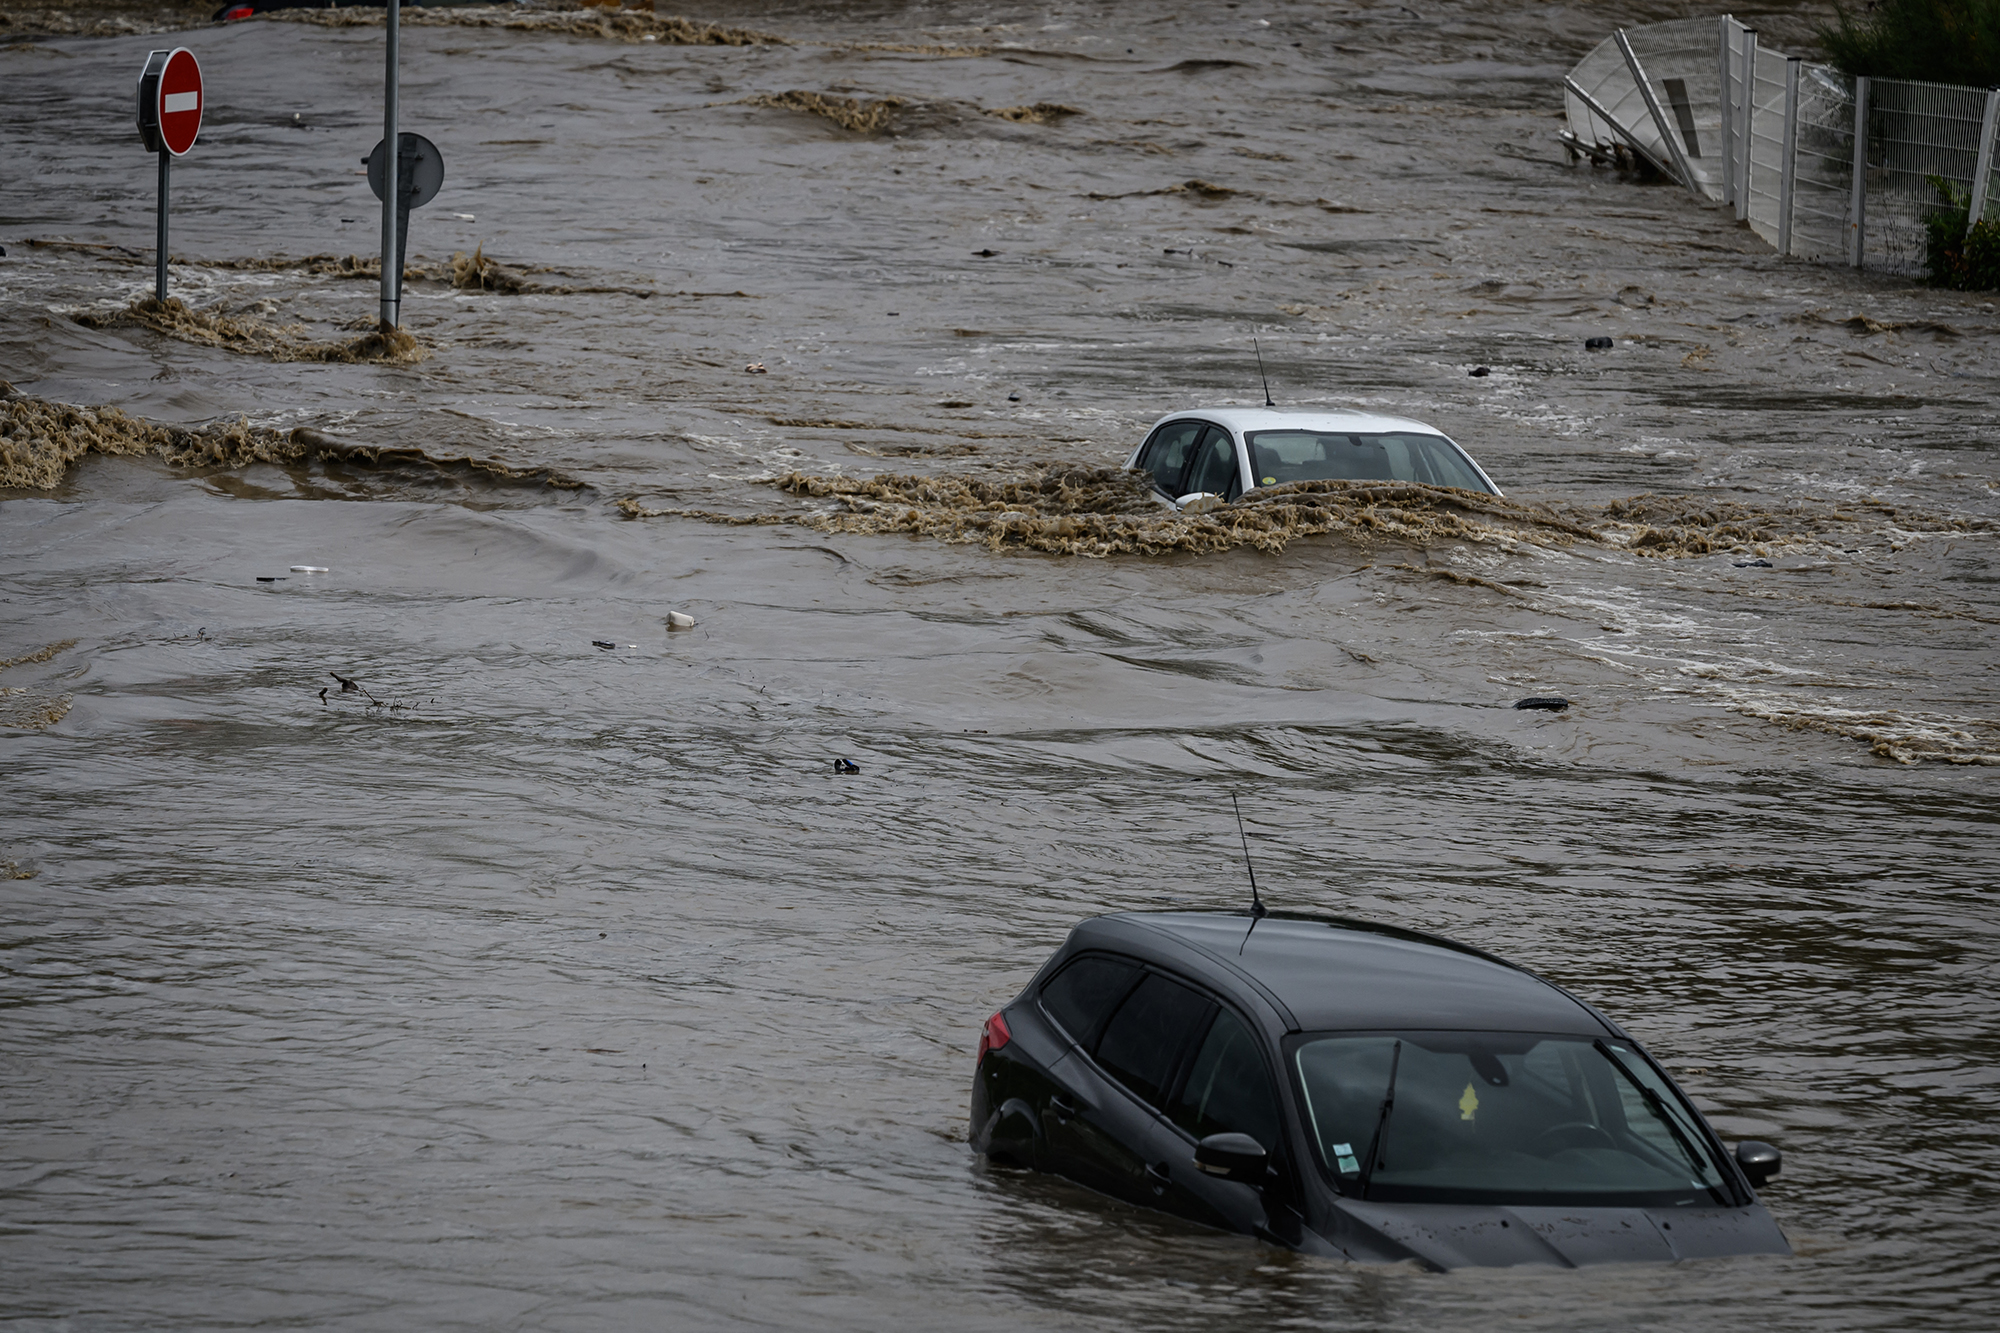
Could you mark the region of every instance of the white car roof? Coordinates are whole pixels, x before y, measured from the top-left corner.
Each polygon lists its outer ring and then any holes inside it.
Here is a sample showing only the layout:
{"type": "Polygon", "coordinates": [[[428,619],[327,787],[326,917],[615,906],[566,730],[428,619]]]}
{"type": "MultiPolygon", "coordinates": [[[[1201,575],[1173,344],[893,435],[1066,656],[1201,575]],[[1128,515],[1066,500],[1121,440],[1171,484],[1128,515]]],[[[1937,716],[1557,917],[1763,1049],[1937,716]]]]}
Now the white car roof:
{"type": "Polygon", "coordinates": [[[1240,435],[1248,431],[1283,428],[1364,433],[1410,432],[1443,435],[1437,428],[1416,420],[1348,410],[1217,406],[1184,410],[1167,414],[1154,423],[1154,427],[1174,419],[1197,418],[1225,426],[1240,435]]]}

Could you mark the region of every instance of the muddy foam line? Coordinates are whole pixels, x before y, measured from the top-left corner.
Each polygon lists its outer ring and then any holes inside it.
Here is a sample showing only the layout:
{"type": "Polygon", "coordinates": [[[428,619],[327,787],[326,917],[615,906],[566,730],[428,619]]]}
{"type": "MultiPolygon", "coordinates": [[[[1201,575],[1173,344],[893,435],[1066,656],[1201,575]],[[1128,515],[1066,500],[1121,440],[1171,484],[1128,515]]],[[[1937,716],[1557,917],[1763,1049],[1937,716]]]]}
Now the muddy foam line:
{"type": "Polygon", "coordinates": [[[249,424],[246,420],[195,427],[161,425],[135,418],[115,407],[81,408],[25,396],[0,397],[0,488],[51,490],[87,455],[156,457],[177,468],[232,470],[258,463],[292,466],[318,461],[373,468],[415,467],[498,482],[578,491],[586,484],[546,468],[516,468],[496,460],[467,456],[434,456],[418,448],[377,446],[340,441],[308,426],[283,431],[249,424]]]}
{"type": "MultiPolygon", "coordinates": [[[[532,6],[498,5],[446,8],[404,8],[400,22],[409,27],[464,27],[493,28],[519,32],[605,38],[632,43],[655,42],[672,45],[729,46],[791,45],[790,40],[778,34],[695,21],[638,10],[604,8],[571,3],[548,3],[532,6]]],[[[260,15],[259,19],[334,27],[383,26],[386,18],[381,9],[284,9],[260,15]]]]}
{"type": "MultiPolygon", "coordinates": [[[[73,694],[36,687],[0,685],[0,727],[24,730],[44,730],[57,724],[67,715],[73,704],[73,694]]],[[[12,658],[0,660],[0,673],[16,667],[44,663],[75,646],[78,641],[73,638],[55,642],[12,658]]],[[[0,879],[27,878],[12,861],[0,862],[0,879]]]]}
{"type": "Polygon", "coordinates": [[[304,325],[275,325],[256,319],[193,308],[176,298],[144,297],[121,309],[108,312],[85,312],[72,316],[79,325],[101,329],[124,326],[143,327],[183,341],[281,362],[413,364],[430,356],[429,348],[401,328],[381,329],[352,340],[316,341],[304,337],[304,325]]]}
{"type": "Polygon", "coordinates": [[[1160,506],[1143,475],[1129,470],[1052,464],[1014,479],[883,474],[867,479],[788,472],[765,483],[801,498],[831,501],[833,506],[800,512],[729,514],[706,509],[650,508],[632,497],[617,502],[622,512],[636,518],[685,517],[732,525],[793,524],[829,532],[910,534],[946,541],[1099,558],[1120,554],[1213,553],[1243,546],[1273,554],[1299,538],[1335,534],[1358,540],[1391,539],[1425,545],[1446,541],[1562,547],[1583,544],[1652,557],[1675,558],[1724,553],[1766,555],[1778,548],[1821,544],[1831,535],[1850,542],[1875,531],[1963,534],[1991,530],[1987,521],[1924,515],[1872,500],[1812,510],[1647,494],[1594,507],[1533,505],[1495,496],[1408,483],[1312,481],[1252,490],[1235,502],[1190,513],[1160,506]]]}
{"type": "Polygon", "coordinates": [[[1874,755],[1908,765],[1935,762],[1963,765],[2000,766],[2000,720],[1966,718],[1925,718],[1891,710],[1870,711],[1845,709],[1831,706],[1806,707],[1766,697],[1739,696],[1724,699],[1729,710],[1796,731],[1816,731],[1866,743],[1874,755]]]}
{"type": "MultiPolygon", "coordinates": [[[[641,299],[670,296],[693,299],[750,296],[745,292],[665,291],[657,288],[620,284],[547,283],[528,275],[563,272],[552,266],[514,266],[485,255],[481,244],[470,254],[455,252],[447,263],[405,265],[405,282],[434,281],[461,291],[505,295],[623,295],[641,299]]],[[[237,272],[276,273],[294,272],[312,276],[375,281],[380,277],[380,261],[373,257],[324,253],[296,257],[279,255],[224,258],[173,256],[173,266],[237,272]]],[[[150,253],[110,244],[29,238],[22,243],[31,248],[84,255],[129,266],[152,265],[150,253]]],[[[117,317],[93,310],[83,322],[100,327],[117,317]]]]}

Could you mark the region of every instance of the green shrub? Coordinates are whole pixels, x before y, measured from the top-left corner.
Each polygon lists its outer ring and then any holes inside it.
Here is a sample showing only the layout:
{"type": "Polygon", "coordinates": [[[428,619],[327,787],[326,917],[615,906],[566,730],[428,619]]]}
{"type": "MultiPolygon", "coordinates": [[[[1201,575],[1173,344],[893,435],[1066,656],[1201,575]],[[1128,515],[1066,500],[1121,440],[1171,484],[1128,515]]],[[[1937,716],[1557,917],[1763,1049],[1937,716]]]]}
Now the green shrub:
{"type": "Polygon", "coordinates": [[[1855,13],[1836,0],[1836,23],[1817,32],[1833,63],[1848,74],[1880,78],[1930,81],[1985,88],[2000,83],[2000,0],[1877,0],[1855,13]]]}
{"type": "Polygon", "coordinates": [[[1963,290],[2000,290],[2000,221],[1989,217],[1973,223],[1969,216],[1970,192],[1937,175],[1926,178],[1944,202],[1925,216],[1927,238],[1926,261],[1928,279],[1933,285],[1963,290]]]}

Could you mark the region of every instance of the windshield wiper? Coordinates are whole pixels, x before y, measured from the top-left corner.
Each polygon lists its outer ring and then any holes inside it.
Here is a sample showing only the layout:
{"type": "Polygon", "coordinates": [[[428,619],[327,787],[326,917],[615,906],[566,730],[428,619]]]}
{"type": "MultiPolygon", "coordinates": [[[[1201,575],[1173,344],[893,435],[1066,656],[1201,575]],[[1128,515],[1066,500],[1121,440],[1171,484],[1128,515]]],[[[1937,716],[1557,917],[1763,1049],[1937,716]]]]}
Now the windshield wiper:
{"type": "MultiPolygon", "coordinates": [[[[1642,1096],[1665,1124],[1699,1175],[1704,1161],[1704,1155],[1698,1151],[1683,1129],[1679,1120],[1659,1093],[1636,1076],[1604,1040],[1598,1039],[1593,1044],[1599,1051],[1642,1096]]],[[[1696,1183],[1699,1188],[1712,1189],[1697,1179],[1696,1183]]]]}
{"type": "Polygon", "coordinates": [[[1392,1052],[1392,1062],[1385,1094],[1369,1144],[1368,1153],[1358,1185],[1360,1197],[1366,1200],[1368,1188],[1378,1159],[1378,1152],[1388,1117],[1393,1107],[1395,1090],[1399,1067],[1402,1042],[1397,1039],[1392,1052]]]}

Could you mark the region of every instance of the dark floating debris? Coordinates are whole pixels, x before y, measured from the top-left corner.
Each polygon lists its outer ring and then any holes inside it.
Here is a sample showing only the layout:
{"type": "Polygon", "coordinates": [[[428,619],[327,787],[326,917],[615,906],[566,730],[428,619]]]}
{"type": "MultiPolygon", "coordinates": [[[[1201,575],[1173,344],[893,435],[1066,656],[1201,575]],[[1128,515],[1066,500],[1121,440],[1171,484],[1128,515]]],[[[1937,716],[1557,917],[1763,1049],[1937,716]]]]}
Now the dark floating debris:
{"type": "Polygon", "coordinates": [[[1525,710],[1559,712],[1564,711],[1570,706],[1570,701],[1566,698],[1554,696],[1534,696],[1519,700],[1512,706],[1514,710],[1525,710]]]}
{"type": "Polygon", "coordinates": [[[1612,338],[1603,336],[1587,338],[1584,346],[1589,350],[1607,350],[1615,346],[1612,338]]]}
{"type": "Polygon", "coordinates": [[[1007,401],[1012,402],[1017,402],[1021,400],[1021,395],[1018,393],[1010,393],[1007,398],[1007,401]]]}
{"type": "MultiPolygon", "coordinates": [[[[355,679],[342,676],[337,672],[328,672],[341,686],[340,693],[358,693],[369,699],[371,705],[380,706],[380,702],[355,679]]],[[[326,691],[323,690],[321,695],[323,704],[326,691]]]]}
{"type": "Polygon", "coordinates": [[[833,762],[833,771],[837,774],[846,775],[857,774],[861,771],[859,766],[847,758],[836,758],[833,762]]]}
{"type": "Polygon", "coordinates": [[[1488,377],[1491,373],[1490,367],[1484,366],[1478,366],[1471,369],[1469,372],[1470,377],[1479,378],[1488,377]]]}
{"type": "Polygon", "coordinates": [[[1771,561],[1759,558],[1754,560],[1733,562],[1736,568],[1775,568],[1771,561]]]}
{"type": "Polygon", "coordinates": [[[1000,253],[989,248],[983,248],[972,253],[978,257],[995,257],[1000,253]]]}
{"type": "Polygon", "coordinates": [[[614,650],[617,646],[615,642],[599,640],[592,640],[593,645],[599,649],[608,650],[614,650]]]}
{"type": "Polygon", "coordinates": [[[279,581],[285,581],[284,576],[256,576],[256,581],[263,583],[269,583],[279,581]]]}

